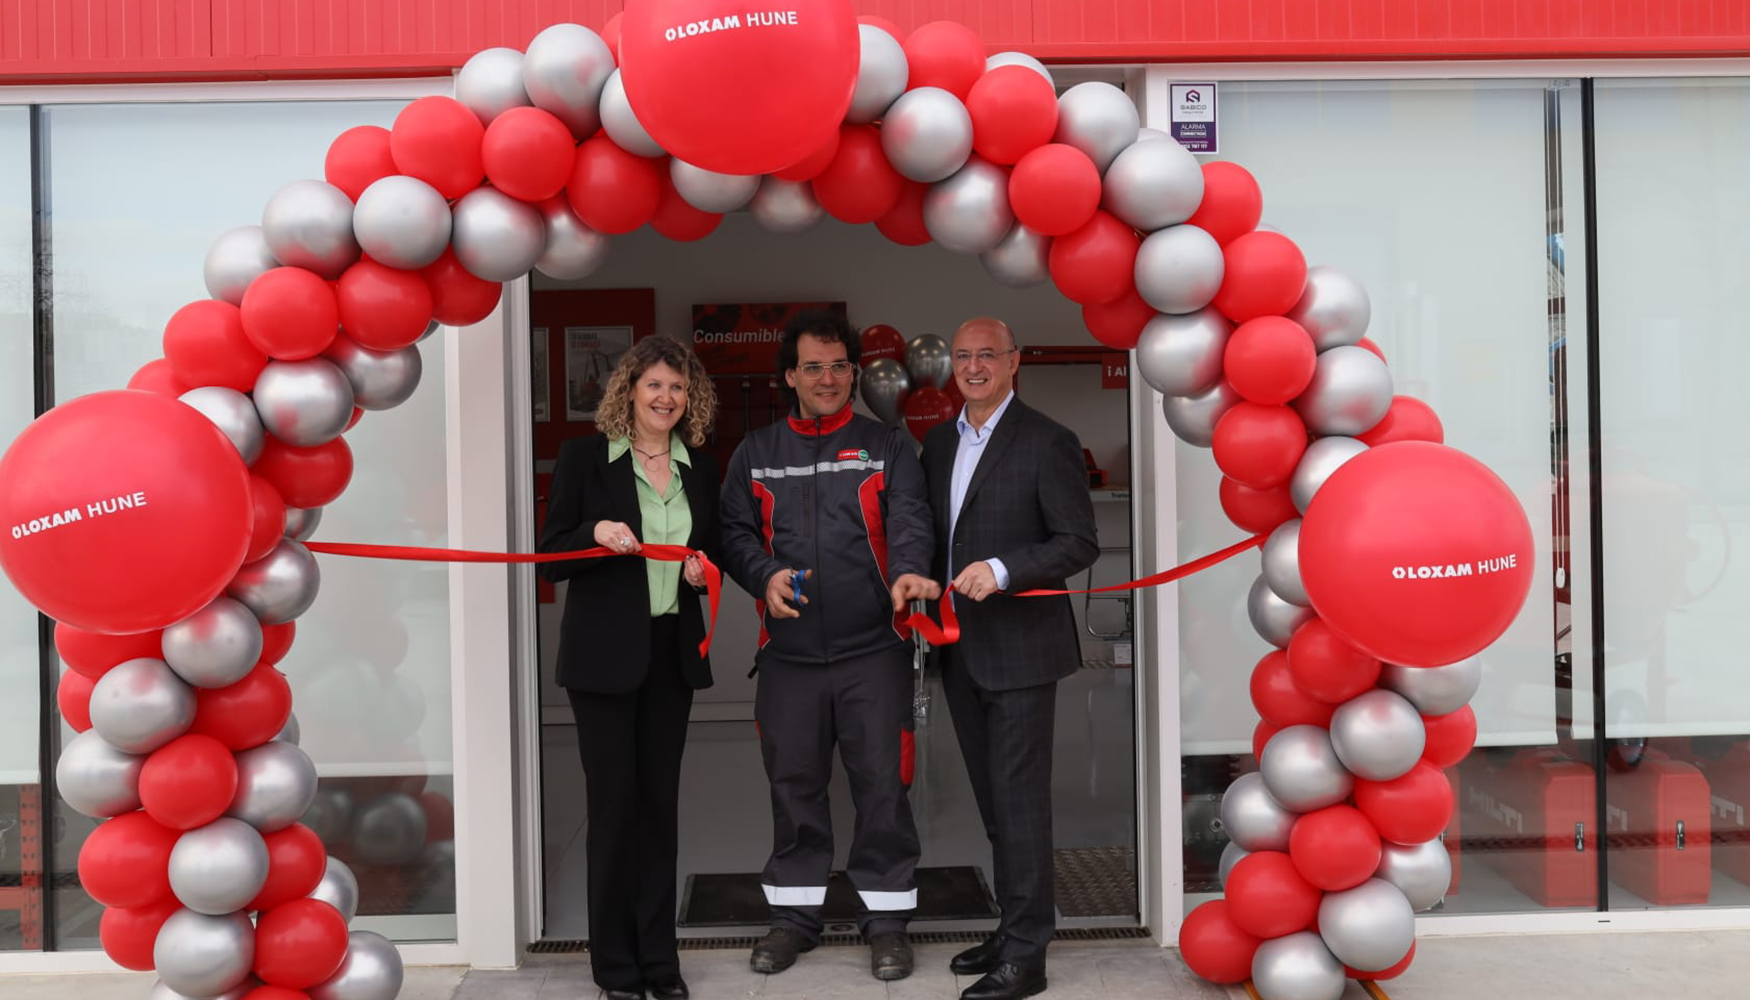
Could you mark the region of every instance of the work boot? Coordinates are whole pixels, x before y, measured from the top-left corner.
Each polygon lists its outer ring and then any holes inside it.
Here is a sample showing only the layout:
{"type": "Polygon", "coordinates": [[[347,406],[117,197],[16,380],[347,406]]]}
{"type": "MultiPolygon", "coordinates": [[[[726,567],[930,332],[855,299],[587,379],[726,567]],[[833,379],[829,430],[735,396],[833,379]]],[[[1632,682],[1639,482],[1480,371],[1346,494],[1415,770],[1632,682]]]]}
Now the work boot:
{"type": "Polygon", "coordinates": [[[872,975],[879,980],[888,981],[903,979],[912,973],[914,966],[914,956],[907,934],[903,931],[878,932],[869,937],[872,975]]]}
{"type": "Polygon", "coordinates": [[[784,971],[793,965],[800,954],[812,950],[816,945],[797,930],[782,926],[775,926],[754,946],[750,959],[750,966],[753,971],[765,974],[774,974],[784,971]]]}

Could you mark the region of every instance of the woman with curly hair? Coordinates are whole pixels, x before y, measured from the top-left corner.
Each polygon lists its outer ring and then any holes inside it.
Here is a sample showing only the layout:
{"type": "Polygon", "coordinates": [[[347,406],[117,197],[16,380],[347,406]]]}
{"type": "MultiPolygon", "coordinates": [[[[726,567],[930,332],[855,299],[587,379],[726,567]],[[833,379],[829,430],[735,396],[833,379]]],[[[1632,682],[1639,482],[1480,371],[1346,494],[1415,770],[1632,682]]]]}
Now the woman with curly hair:
{"type": "Polygon", "coordinates": [[[675,926],[679,777],[693,692],[712,685],[710,667],[698,648],[706,633],[698,596],[706,578],[696,555],[679,564],[640,558],[643,544],[682,544],[714,557],[718,543],[718,470],[712,455],[701,448],[716,417],[716,393],[701,360],[675,340],[656,335],[636,342],[621,358],[606,387],[594,435],[564,442],[538,547],[546,553],[606,546],[618,556],[545,564],[541,572],[552,581],[568,580],[558,652],[557,681],[570,695],[587,784],[588,909],[593,977],[611,1000],[642,1000],[647,990],[659,1000],[676,1000],[690,995],[679,969],[675,926]]]}

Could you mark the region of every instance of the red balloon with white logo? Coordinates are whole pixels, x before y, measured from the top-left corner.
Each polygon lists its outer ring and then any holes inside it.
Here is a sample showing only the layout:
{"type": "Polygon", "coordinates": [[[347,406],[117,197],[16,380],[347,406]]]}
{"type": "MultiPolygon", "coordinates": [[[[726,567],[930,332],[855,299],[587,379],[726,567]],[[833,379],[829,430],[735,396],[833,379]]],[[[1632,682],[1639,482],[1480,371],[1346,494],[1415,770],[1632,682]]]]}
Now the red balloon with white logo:
{"type": "Polygon", "coordinates": [[[913,390],[907,398],[902,408],[904,423],[910,433],[920,442],[931,429],[954,418],[959,408],[945,391],[925,384],[913,390]]]}

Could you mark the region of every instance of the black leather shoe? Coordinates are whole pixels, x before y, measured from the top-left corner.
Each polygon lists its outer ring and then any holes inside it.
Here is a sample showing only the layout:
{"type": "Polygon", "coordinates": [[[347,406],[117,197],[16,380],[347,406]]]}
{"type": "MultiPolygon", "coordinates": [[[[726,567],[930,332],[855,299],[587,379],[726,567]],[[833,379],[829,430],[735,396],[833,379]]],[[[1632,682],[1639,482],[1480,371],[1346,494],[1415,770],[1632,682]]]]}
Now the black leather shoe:
{"type": "Polygon", "coordinates": [[[914,971],[914,954],[907,934],[901,931],[874,933],[869,939],[872,975],[878,980],[891,981],[906,978],[914,971]]]}
{"type": "Polygon", "coordinates": [[[653,1000],[687,1000],[691,996],[687,985],[679,973],[652,977],[646,983],[653,1000]]]}
{"type": "Polygon", "coordinates": [[[605,1000],[645,1000],[645,992],[641,989],[608,989],[604,991],[605,1000]]]}
{"type": "Polygon", "coordinates": [[[956,975],[974,975],[981,976],[992,971],[1000,962],[1000,950],[1004,939],[1002,935],[992,935],[979,944],[956,955],[950,960],[950,971],[956,975]]]}
{"type": "Polygon", "coordinates": [[[1003,962],[960,994],[962,1000],[1018,1000],[1045,992],[1047,988],[1047,979],[1043,968],[1031,970],[1024,969],[1012,963],[1003,962]]]}
{"type": "Polygon", "coordinates": [[[794,964],[800,954],[814,949],[815,942],[808,940],[799,932],[787,927],[774,927],[754,946],[750,959],[750,966],[754,972],[773,974],[784,971],[794,964]]]}

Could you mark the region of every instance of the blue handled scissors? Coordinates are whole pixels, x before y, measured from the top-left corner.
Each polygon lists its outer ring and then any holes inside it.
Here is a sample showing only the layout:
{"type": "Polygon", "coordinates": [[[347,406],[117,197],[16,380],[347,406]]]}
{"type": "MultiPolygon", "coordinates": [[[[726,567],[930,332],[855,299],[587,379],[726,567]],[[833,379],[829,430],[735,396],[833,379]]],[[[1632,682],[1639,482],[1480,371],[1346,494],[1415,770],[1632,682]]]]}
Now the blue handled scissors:
{"type": "Polygon", "coordinates": [[[799,607],[802,602],[802,585],[810,571],[805,569],[797,569],[793,568],[791,582],[793,594],[793,606],[799,607]]]}

